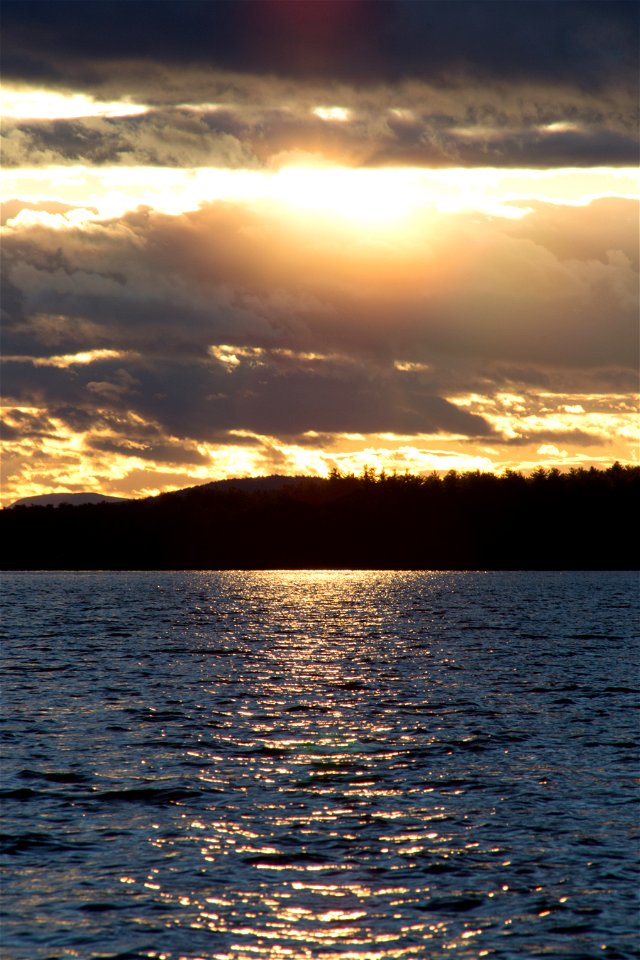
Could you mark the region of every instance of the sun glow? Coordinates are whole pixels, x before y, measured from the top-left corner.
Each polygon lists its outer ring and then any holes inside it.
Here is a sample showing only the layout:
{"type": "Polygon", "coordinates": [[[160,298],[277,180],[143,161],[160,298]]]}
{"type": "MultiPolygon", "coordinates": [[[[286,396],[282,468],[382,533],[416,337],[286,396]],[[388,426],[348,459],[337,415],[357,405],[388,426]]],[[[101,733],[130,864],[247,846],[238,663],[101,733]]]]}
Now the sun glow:
{"type": "Polygon", "coordinates": [[[411,177],[389,176],[387,171],[367,170],[357,170],[335,167],[322,168],[304,167],[289,167],[278,172],[274,184],[274,198],[283,204],[298,210],[372,224],[381,223],[387,224],[407,216],[420,201],[411,177]]]}
{"type": "Polygon", "coordinates": [[[84,351],[73,354],[66,354],[40,357],[22,356],[6,356],[4,361],[16,363],[27,363],[37,367],[53,367],[63,369],[76,365],[86,365],[103,360],[124,359],[131,356],[131,352],[106,349],[98,349],[89,351],[84,351]]]}
{"type": "Polygon", "coordinates": [[[319,118],[326,121],[330,121],[345,122],[349,120],[351,116],[350,110],[346,108],[337,106],[318,106],[312,110],[312,113],[319,118]]]}
{"type": "MultiPolygon", "coordinates": [[[[612,168],[557,170],[500,170],[492,168],[426,170],[414,168],[359,169],[339,166],[286,166],[276,170],[144,167],[62,165],[4,170],[1,199],[43,203],[54,201],[76,208],[63,216],[56,215],[60,227],[87,221],[121,216],[144,205],[167,215],[177,215],[214,202],[236,203],[278,214],[338,220],[367,228],[401,226],[413,217],[433,213],[472,213],[515,220],[528,214],[528,203],[541,202],[582,206],[602,197],[637,198],[640,193],[636,169],[612,168]]],[[[29,209],[17,216],[32,223],[42,218],[50,228],[53,216],[29,209]]]]}

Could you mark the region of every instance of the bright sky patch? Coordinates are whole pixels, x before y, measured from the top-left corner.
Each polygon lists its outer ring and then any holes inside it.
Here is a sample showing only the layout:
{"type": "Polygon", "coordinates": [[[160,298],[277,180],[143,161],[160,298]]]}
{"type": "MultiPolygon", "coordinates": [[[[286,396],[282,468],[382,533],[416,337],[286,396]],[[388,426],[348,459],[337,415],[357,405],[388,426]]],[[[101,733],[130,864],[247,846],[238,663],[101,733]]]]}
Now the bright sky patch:
{"type": "Polygon", "coordinates": [[[43,89],[18,89],[7,87],[0,90],[0,117],[15,120],[64,120],[93,117],[107,117],[112,118],[138,116],[147,112],[149,108],[143,104],[128,102],[127,100],[106,102],[81,93],[64,93],[43,89]]]}

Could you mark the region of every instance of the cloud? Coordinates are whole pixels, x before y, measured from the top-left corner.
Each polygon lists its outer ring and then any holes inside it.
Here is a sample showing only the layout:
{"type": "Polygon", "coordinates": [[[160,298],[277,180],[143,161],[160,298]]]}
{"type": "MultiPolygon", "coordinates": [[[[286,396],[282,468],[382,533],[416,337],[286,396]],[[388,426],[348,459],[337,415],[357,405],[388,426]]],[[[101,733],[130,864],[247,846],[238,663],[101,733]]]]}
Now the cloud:
{"type": "Polygon", "coordinates": [[[364,84],[383,81],[395,82],[409,75],[448,84],[461,75],[505,81],[539,78],[558,84],[569,79],[587,90],[625,81],[635,84],[637,5],[623,2],[521,2],[480,3],[467,0],[423,4],[393,0],[381,0],[374,4],[357,0],[305,0],[268,2],[248,0],[242,4],[167,0],[161,4],[142,0],[122,4],[97,0],[82,4],[82,15],[78,15],[78,3],[61,0],[55,3],[6,0],[3,11],[6,51],[5,71],[9,77],[62,79],[71,76],[90,88],[109,66],[129,59],[179,65],[197,64],[240,73],[253,72],[299,79],[305,78],[364,84]]]}
{"type": "Polygon", "coordinates": [[[601,198],[586,205],[574,206],[561,206],[527,200],[527,206],[535,211],[535,216],[530,216],[521,221],[513,221],[506,229],[510,236],[529,239],[537,245],[551,252],[558,260],[565,261],[573,260],[606,262],[608,256],[616,252],[622,253],[634,269],[638,270],[640,239],[638,232],[639,208],[635,201],[613,198],[601,198]]]}
{"type": "Polygon", "coordinates": [[[4,416],[0,422],[2,427],[1,432],[5,442],[20,439],[35,439],[39,440],[47,437],[51,438],[55,436],[55,426],[47,415],[41,411],[23,410],[14,410],[11,414],[4,416]]]}
{"type": "MultiPolygon", "coordinates": [[[[217,204],[177,217],[141,212],[61,233],[37,225],[9,230],[4,237],[5,260],[28,320],[8,327],[7,336],[31,336],[62,353],[103,348],[174,353],[180,344],[185,354],[202,355],[210,344],[223,343],[363,355],[428,362],[434,353],[552,365],[624,366],[634,362],[636,278],[637,239],[632,228],[638,209],[633,201],[610,200],[583,209],[538,205],[536,211],[518,222],[480,218],[427,216],[419,239],[391,247],[383,238],[355,242],[347,227],[319,227],[313,221],[289,220],[228,204],[217,204]]],[[[10,338],[4,348],[8,354],[25,354],[24,341],[14,347],[10,338]]]]}
{"type": "Polygon", "coordinates": [[[473,2],[406,2],[402,0],[246,0],[242,3],[128,0],[127,4],[91,0],[22,3],[9,0],[3,6],[5,81],[18,98],[53,91],[49,117],[35,121],[25,105],[25,118],[5,123],[4,165],[70,163],[251,167],[272,165],[298,151],[358,166],[405,165],[583,166],[637,164],[637,4],[633,2],[473,2]],[[88,112],[95,101],[94,116],[77,117],[79,90],[95,99],[81,101],[88,112]],[[143,113],[131,115],[133,101],[143,113]]]}
{"type": "Polygon", "coordinates": [[[96,165],[119,163],[133,165],[185,167],[216,167],[251,168],[260,165],[250,141],[244,143],[241,138],[208,121],[206,116],[191,111],[175,109],[171,111],[153,111],[143,117],[107,119],[93,117],[73,120],[46,120],[4,123],[3,161],[7,167],[49,165],[63,163],[96,165]]]}
{"type": "MultiPolygon", "coordinates": [[[[343,106],[326,109],[344,111],[348,117],[338,120],[318,115],[317,101],[327,94],[317,87],[291,89],[280,81],[242,78],[238,101],[207,106],[192,102],[150,107],[144,115],[127,117],[5,121],[3,163],[8,167],[60,164],[126,165],[252,169],[280,166],[298,153],[355,166],[471,166],[522,167],[636,165],[638,158],[637,129],[633,103],[612,105],[610,96],[540,87],[506,92],[498,87],[469,88],[463,85],[443,91],[418,82],[366,92],[346,87],[338,93],[343,106]],[[252,99],[252,82],[261,92],[263,101],[252,99]]],[[[214,77],[209,82],[224,89],[224,78],[214,77]]]]}
{"type": "MultiPolygon", "coordinates": [[[[102,361],[91,366],[100,368],[69,371],[52,368],[34,370],[22,364],[5,364],[5,391],[20,404],[45,399],[52,415],[67,420],[63,408],[84,410],[92,419],[95,427],[132,411],[145,420],[152,418],[169,436],[214,442],[234,430],[273,436],[302,434],[310,430],[333,433],[345,432],[450,433],[466,435],[486,435],[492,432],[483,418],[458,409],[455,405],[422,389],[408,389],[397,375],[361,369],[357,376],[351,367],[348,378],[332,363],[325,371],[284,371],[270,365],[268,357],[257,367],[240,367],[230,373],[215,365],[173,362],[169,360],[132,364],[125,370],[102,361]]],[[[131,439],[131,426],[127,424],[127,438],[131,439]]]]}
{"type": "Polygon", "coordinates": [[[210,464],[210,458],[199,451],[195,444],[173,441],[167,441],[151,442],[137,439],[134,431],[133,438],[93,437],[88,441],[88,449],[102,453],[108,453],[145,460],[154,464],[168,464],[194,466],[210,464]]]}
{"type": "MultiPolygon", "coordinates": [[[[24,210],[47,213],[54,216],[66,214],[73,210],[80,209],[70,204],[57,201],[40,201],[34,202],[16,198],[3,202],[0,213],[0,225],[4,226],[8,221],[13,219],[19,215],[24,210]]],[[[97,208],[93,207],[86,212],[97,214],[97,208]]],[[[81,208],[83,211],[87,208],[81,208]]]]}
{"type": "Polygon", "coordinates": [[[600,435],[576,429],[564,431],[542,430],[503,440],[509,446],[526,446],[536,443],[553,441],[557,443],[566,443],[579,448],[595,446],[603,446],[605,442],[604,438],[600,435]]]}
{"type": "MultiPolygon", "coordinates": [[[[15,297],[6,305],[5,356],[4,392],[18,407],[43,407],[70,428],[100,433],[93,447],[149,458],[179,456],[177,444],[185,442],[188,462],[199,463],[196,443],[234,442],[233,433],[288,439],[314,432],[323,435],[349,434],[440,435],[487,439],[498,436],[493,420],[480,410],[459,404],[455,396],[474,390],[488,396],[515,382],[555,389],[570,382],[582,391],[628,389],[637,369],[637,239],[631,226],[636,208],[632,201],[602,200],[585,209],[540,205],[519,221],[426,214],[419,233],[390,245],[382,233],[353,234],[348,227],[262,213],[238,205],[216,204],[175,217],[140,210],[118,220],[93,222],[59,231],[35,223],[5,228],[5,262],[15,297]]],[[[533,442],[552,438],[543,425],[524,424],[521,433],[533,442]]]]}

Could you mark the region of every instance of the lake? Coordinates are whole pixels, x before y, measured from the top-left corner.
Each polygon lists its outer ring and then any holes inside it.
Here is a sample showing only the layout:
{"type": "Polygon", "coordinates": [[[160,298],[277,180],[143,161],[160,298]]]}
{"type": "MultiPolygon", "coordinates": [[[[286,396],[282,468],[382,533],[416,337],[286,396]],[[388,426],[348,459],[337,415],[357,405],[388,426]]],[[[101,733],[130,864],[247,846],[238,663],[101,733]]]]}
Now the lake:
{"type": "Polygon", "coordinates": [[[261,572],[12,573],[3,575],[3,931],[0,950],[6,960],[117,958],[129,960],[365,960],[464,958],[632,958],[638,954],[637,783],[638,577],[632,572],[261,572]]]}

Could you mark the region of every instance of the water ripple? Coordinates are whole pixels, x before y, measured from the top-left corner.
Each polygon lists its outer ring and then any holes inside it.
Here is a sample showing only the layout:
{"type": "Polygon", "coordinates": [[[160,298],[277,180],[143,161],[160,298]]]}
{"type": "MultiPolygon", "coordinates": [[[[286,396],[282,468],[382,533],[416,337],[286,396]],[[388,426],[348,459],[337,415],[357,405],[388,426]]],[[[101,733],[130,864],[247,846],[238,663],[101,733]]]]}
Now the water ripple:
{"type": "Polygon", "coordinates": [[[5,712],[0,730],[5,749],[0,850],[6,880],[3,949],[10,960],[52,960],[71,956],[96,960],[441,960],[445,958],[637,958],[636,780],[637,732],[633,621],[636,581],[632,574],[315,572],[273,573],[18,574],[4,577],[5,712]]]}

